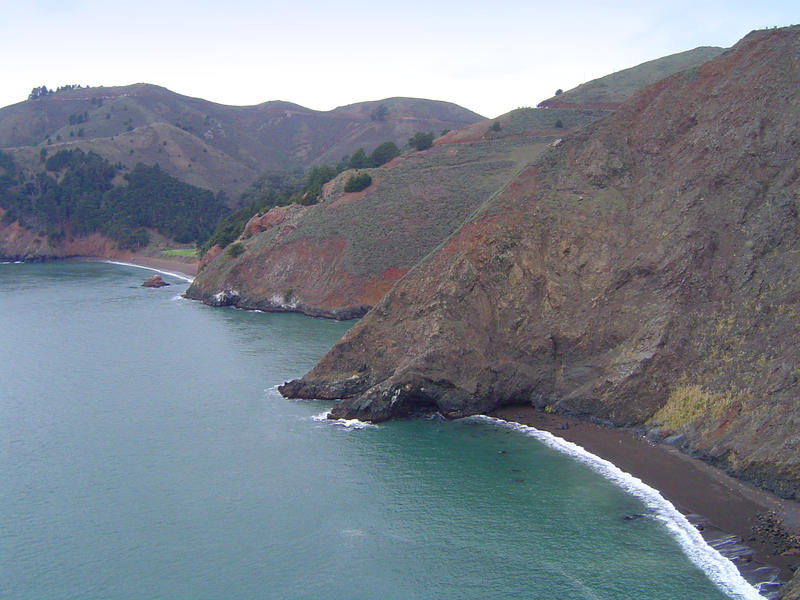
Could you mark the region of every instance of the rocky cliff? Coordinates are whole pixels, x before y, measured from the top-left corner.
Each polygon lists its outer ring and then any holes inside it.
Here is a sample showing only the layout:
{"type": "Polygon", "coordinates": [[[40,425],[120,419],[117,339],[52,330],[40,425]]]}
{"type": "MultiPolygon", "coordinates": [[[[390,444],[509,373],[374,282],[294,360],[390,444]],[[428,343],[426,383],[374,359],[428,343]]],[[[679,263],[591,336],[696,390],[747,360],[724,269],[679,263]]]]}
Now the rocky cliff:
{"type": "Polygon", "coordinates": [[[696,69],[667,78],[633,96],[609,118],[592,125],[548,151],[477,212],[435,252],[410,271],[305,377],[282,386],[281,392],[289,397],[340,399],[332,415],[376,421],[432,409],[452,418],[487,411],[506,404],[525,404],[622,425],[642,425],[679,435],[684,448],[731,472],[787,497],[800,498],[800,221],[800,27],[752,32],[732,49],[696,69]]]}

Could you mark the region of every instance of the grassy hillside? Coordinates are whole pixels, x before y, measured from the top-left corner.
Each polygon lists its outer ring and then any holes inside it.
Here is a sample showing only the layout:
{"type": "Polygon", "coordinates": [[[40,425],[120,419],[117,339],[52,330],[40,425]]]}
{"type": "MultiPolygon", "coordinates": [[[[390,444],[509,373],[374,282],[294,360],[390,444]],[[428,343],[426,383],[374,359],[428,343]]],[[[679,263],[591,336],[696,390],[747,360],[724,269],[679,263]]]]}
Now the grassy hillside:
{"type": "Polygon", "coordinates": [[[569,105],[581,105],[612,108],[612,105],[621,103],[635,92],[674,73],[696,67],[722,54],[726,50],[718,47],[699,47],[692,50],[678,53],[643,63],[585,83],[543,102],[539,106],[552,108],[565,107],[569,105]]]}
{"type": "MultiPolygon", "coordinates": [[[[252,221],[234,253],[222,252],[201,272],[188,294],[211,304],[230,304],[267,310],[296,310],[310,314],[341,318],[360,315],[418,261],[444,241],[475,210],[494,195],[546,149],[591,122],[609,114],[615,104],[582,105],[566,103],[563,107],[519,109],[491,120],[483,120],[451,131],[435,140],[431,148],[422,152],[408,152],[382,168],[365,170],[374,183],[364,191],[348,195],[343,188],[351,173],[344,173],[327,185],[323,203],[300,210],[277,209],[252,221]]],[[[601,99],[624,99],[658,74],[671,74],[718,52],[714,49],[700,49],[644,64],[625,74],[615,74],[594,82],[592,89],[604,89],[601,99]]],[[[374,104],[337,108],[341,113],[365,115],[376,108],[374,104]]]]}
{"type": "MultiPolygon", "coordinates": [[[[322,112],[279,101],[246,107],[227,106],[180,95],[161,87],[145,84],[131,86],[87,88],[64,90],[0,109],[0,149],[36,147],[36,157],[41,146],[54,146],[58,149],[79,147],[85,151],[92,150],[112,160],[131,166],[137,162],[158,163],[169,173],[187,182],[236,195],[263,172],[337,161],[361,147],[369,149],[388,139],[403,144],[414,131],[454,129],[483,119],[479,115],[450,103],[418,99],[396,98],[356,104],[322,112]]],[[[20,162],[29,168],[35,167],[23,150],[12,150],[20,162]]]]}
{"type": "Polygon", "coordinates": [[[320,204],[296,209],[277,208],[252,220],[234,252],[222,252],[199,274],[187,295],[214,304],[230,304],[267,310],[297,310],[311,315],[347,318],[360,315],[389,289],[403,274],[451,234],[475,210],[559,137],[587,123],[604,112],[572,111],[561,128],[554,128],[553,112],[540,109],[518,109],[494,121],[484,121],[440,138],[426,151],[409,151],[382,167],[356,171],[371,176],[372,184],[362,192],[348,193],[343,189],[355,170],[346,171],[325,186],[320,204]]]}

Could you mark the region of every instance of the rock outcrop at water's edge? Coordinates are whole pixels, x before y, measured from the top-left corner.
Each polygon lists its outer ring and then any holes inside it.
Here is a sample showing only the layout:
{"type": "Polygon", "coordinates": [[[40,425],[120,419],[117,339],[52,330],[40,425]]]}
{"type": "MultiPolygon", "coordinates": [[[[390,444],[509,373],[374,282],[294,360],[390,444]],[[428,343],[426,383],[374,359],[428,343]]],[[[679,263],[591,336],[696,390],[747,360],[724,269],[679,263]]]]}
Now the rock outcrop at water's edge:
{"type": "Polygon", "coordinates": [[[490,411],[501,405],[525,404],[622,425],[659,426],[665,434],[683,434],[682,449],[785,497],[800,497],[800,172],[800,27],[752,32],[728,52],[694,70],[669,77],[634,95],[611,117],[565,140],[518,176],[431,255],[409,272],[304,378],[285,384],[280,391],[289,397],[339,399],[332,416],[378,421],[432,408],[451,418],[490,411]]]}
{"type": "Polygon", "coordinates": [[[143,282],[141,285],[142,287],[157,288],[168,286],[170,285],[168,282],[164,281],[162,277],[158,274],[154,274],[143,282]]]}

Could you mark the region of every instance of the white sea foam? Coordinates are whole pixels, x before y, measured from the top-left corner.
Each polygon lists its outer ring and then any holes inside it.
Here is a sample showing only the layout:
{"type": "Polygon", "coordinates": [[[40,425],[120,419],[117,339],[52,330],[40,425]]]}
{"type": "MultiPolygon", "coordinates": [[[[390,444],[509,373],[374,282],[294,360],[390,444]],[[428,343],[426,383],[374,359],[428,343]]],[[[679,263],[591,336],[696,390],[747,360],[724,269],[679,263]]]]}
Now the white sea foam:
{"type": "Polygon", "coordinates": [[[707,543],[695,527],[668,501],[656,490],[635,477],[623,471],[612,463],[586,451],[583,447],[547,432],[521,424],[487,416],[478,416],[473,418],[509,428],[534,438],[554,449],[570,456],[585,464],[629,493],[641,499],[654,514],[654,518],[663,523],[690,560],[701,569],[718,588],[732,598],[739,600],[764,600],[758,591],[745,580],[732,562],[724,557],[707,543]]]}
{"type": "Polygon", "coordinates": [[[369,428],[377,428],[377,425],[367,422],[361,421],[357,419],[329,419],[327,415],[331,412],[327,410],[311,417],[312,421],[321,422],[348,429],[359,430],[369,428]]]}
{"type": "Polygon", "coordinates": [[[328,414],[331,412],[327,410],[320,413],[311,417],[312,421],[319,422],[323,422],[327,421],[328,414]]]}
{"type": "Polygon", "coordinates": [[[110,260],[104,260],[105,263],[140,268],[181,279],[190,283],[193,281],[193,277],[180,273],[163,270],[152,267],[130,263],[110,260]]]}

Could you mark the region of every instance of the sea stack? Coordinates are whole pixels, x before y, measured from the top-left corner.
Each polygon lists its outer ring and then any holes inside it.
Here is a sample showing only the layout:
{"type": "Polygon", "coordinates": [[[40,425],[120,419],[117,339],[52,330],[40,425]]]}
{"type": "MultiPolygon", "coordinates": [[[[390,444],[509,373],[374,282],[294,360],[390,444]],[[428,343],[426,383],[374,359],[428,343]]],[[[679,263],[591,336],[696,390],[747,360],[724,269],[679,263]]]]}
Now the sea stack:
{"type": "Polygon", "coordinates": [[[163,280],[159,274],[155,274],[146,280],[140,285],[143,287],[158,288],[171,285],[169,283],[163,280]]]}

